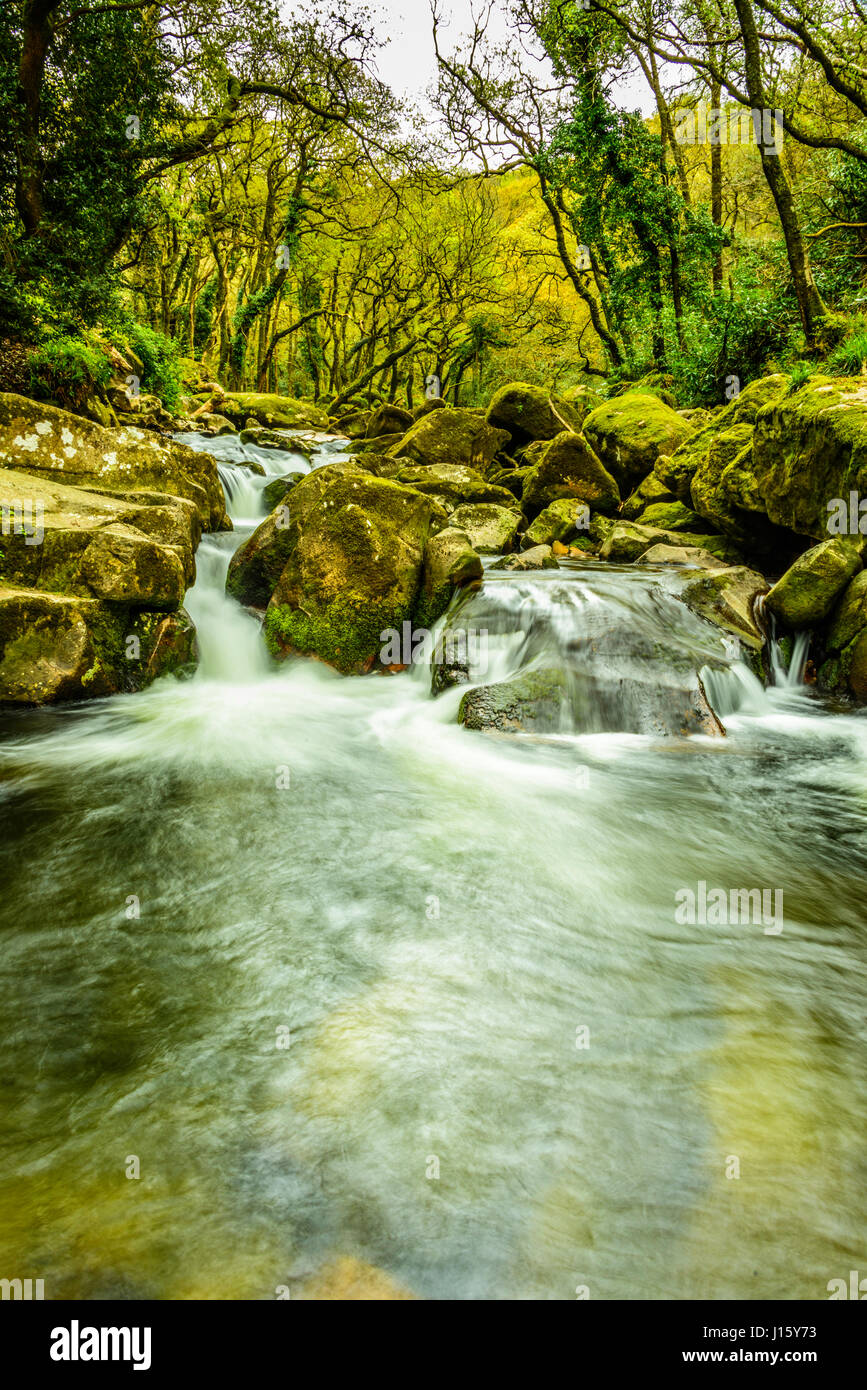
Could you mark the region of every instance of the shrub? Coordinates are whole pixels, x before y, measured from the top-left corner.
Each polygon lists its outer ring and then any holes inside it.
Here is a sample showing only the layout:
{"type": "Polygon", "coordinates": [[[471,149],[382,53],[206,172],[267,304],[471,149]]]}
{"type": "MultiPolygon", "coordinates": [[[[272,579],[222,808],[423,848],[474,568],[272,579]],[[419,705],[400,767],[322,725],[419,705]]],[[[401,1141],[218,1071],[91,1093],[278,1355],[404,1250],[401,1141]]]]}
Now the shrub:
{"type": "Polygon", "coordinates": [[[832,352],[827,361],[827,366],[832,375],[860,375],[864,370],[867,363],[867,331],[860,331],[855,333],[842,343],[832,352]]]}
{"type": "Polygon", "coordinates": [[[810,378],[814,373],[815,369],[814,365],[808,362],[801,360],[794,364],[789,374],[789,378],[790,384],[788,389],[790,394],[800,389],[810,378]]]}
{"type": "Polygon", "coordinates": [[[176,341],[142,324],[134,323],[127,329],[127,337],[130,347],[143,363],[143,389],[158,396],[168,410],[176,410],[180,399],[183,371],[180,356],[180,348],[176,341]]]}
{"type": "Polygon", "coordinates": [[[58,336],[47,340],[30,354],[28,361],[31,390],[36,397],[56,401],[60,406],[73,411],[80,411],[93,394],[108,383],[112,372],[110,360],[101,350],[81,338],[70,336],[58,336]]]}

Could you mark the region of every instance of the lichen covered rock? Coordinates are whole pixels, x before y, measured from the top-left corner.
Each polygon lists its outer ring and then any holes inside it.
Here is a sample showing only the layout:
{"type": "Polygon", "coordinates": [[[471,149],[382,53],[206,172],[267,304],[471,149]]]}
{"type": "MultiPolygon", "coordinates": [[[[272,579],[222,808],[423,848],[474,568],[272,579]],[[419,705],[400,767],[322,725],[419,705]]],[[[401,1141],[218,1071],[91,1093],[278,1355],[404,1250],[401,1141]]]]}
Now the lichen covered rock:
{"type": "Polygon", "coordinates": [[[0,394],[0,468],[11,469],[58,483],[135,500],[136,493],[147,492],[188,499],[196,505],[203,529],[214,531],[232,529],[226,518],[224,496],[215,460],[210,455],[130,426],[110,430],[63,410],[12,394],[0,394]]]}
{"type": "Polygon", "coordinates": [[[442,511],[434,500],[408,487],[370,475],[348,461],[315,470],[294,489],[291,499],[291,518],[285,542],[285,563],[267,608],[265,624],[269,648],[279,660],[293,653],[315,655],[346,674],[370,670],[383,646],[383,631],[401,629],[404,621],[412,621],[422,585],[425,546],[431,535],[443,527],[442,511]]]}

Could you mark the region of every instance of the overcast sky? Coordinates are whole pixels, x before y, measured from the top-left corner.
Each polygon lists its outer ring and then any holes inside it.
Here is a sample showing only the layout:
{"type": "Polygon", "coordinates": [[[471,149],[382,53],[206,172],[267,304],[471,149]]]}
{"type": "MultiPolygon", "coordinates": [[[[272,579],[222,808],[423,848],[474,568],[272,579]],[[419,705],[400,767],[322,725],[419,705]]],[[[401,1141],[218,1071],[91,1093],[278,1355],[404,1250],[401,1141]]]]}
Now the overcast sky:
{"type": "MultiPolygon", "coordinates": [[[[369,0],[371,10],[378,16],[378,29],[390,41],[382,53],[378,65],[382,77],[397,93],[418,99],[436,78],[436,65],[432,43],[430,10],[428,0],[369,0]]],[[[470,28],[471,0],[440,0],[441,11],[450,18],[448,31],[441,30],[441,46],[448,50],[462,33],[470,28]]],[[[639,108],[647,115],[653,108],[653,98],[642,77],[617,94],[621,103],[630,109],[639,108]]],[[[501,41],[508,35],[503,18],[509,0],[498,0],[490,31],[491,37],[501,41]]]]}

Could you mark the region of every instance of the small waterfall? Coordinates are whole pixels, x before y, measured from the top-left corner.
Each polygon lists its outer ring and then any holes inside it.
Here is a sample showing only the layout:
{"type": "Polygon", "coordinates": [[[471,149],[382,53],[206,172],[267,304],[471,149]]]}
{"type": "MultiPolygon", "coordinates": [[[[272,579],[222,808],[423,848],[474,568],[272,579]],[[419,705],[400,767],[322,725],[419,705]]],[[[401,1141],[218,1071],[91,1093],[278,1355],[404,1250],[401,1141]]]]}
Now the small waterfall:
{"type": "Polygon", "coordinates": [[[326,463],[345,448],[346,439],[309,434],[310,457],[296,449],[278,450],[260,448],[250,443],[242,443],[238,435],[209,436],[198,433],[175,436],[193,448],[214,455],[226,500],[226,508],[234,528],[231,533],[204,536],[197,553],[197,578],[184,603],[197,629],[199,656],[197,679],[246,684],[266,678],[274,669],[263,640],[260,619],[240,606],[225,590],[228,567],[233,554],[252,533],[267,513],[262,491],[270,481],[296,471],[306,473],[326,463]],[[263,475],[249,467],[254,462],[265,470],[263,475]]]}
{"type": "MultiPolygon", "coordinates": [[[[701,673],[741,666],[738,644],[684,606],[677,598],[678,578],[640,569],[630,570],[574,561],[557,571],[544,571],[532,576],[488,570],[483,591],[460,600],[441,631],[443,649],[433,658],[446,668],[450,667],[449,636],[456,651],[461,685],[492,685],[536,672],[561,693],[553,700],[552,732],[713,733],[720,731],[703,688],[701,673]]],[[[453,683],[434,672],[434,687],[453,683]]]]}

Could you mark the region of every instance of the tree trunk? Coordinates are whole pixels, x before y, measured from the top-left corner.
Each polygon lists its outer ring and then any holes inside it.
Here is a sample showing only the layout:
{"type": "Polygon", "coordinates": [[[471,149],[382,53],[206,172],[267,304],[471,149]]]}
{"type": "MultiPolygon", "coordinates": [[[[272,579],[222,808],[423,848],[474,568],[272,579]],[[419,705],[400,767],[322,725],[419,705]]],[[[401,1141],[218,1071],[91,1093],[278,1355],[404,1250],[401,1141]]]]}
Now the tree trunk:
{"type": "MultiPolygon", "coordinates": [[[[815,346],[817,331],[826,309],[814,279],[790,185],[776,147],[766,148],[761,141],[759,147],[763,171],[780,217],[794,289],[808,346],[815,346]]],[[[762,75],[759,39],[751,0],[733,0],[744,47],[747,93],[753,110],[763,111],[769,109],[762,75]]]]}

